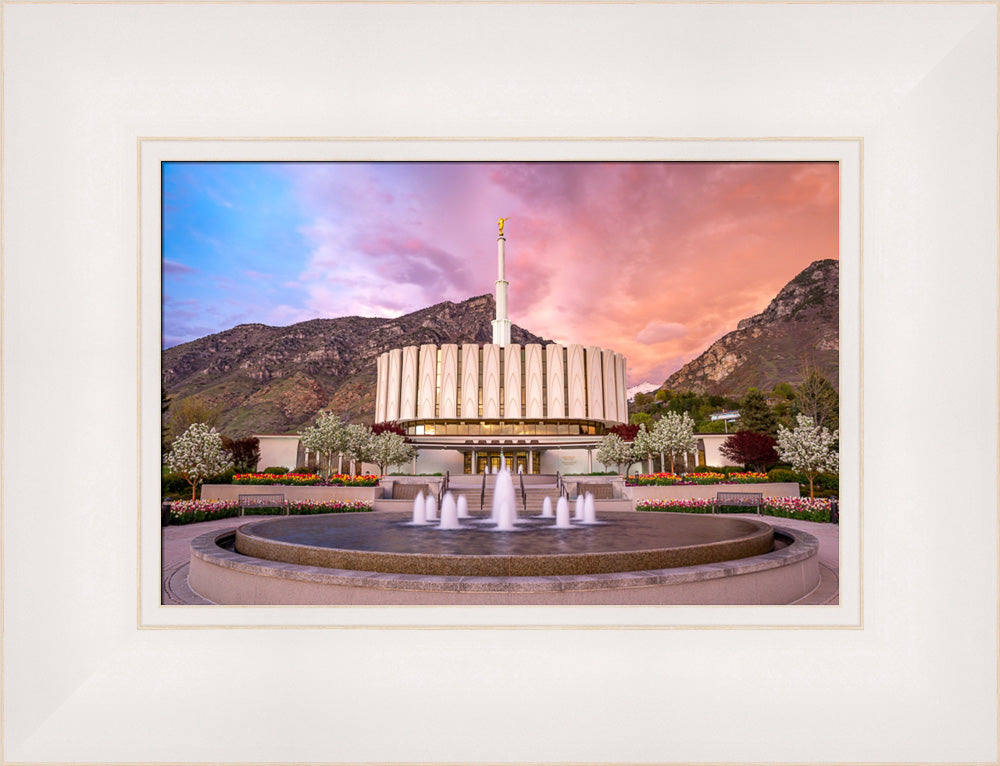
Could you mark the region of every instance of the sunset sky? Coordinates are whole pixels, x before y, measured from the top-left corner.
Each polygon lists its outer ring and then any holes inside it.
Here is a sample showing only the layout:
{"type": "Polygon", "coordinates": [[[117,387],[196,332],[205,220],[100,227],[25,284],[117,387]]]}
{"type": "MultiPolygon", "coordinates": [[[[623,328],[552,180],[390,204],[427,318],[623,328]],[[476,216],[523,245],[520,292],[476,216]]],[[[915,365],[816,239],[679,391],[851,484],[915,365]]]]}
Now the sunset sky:
{"type": "Polygon", "coordinates": [[[495,290],[497,218],[509,217],[505,227],[510,320],[543,338],[615,349],[628,357],[629,386],[648,381],[658,384],[745,318],[759,312],[790,279],[815,260],[838,257],[838,168],[836,163],[514,163],[164,163],[163,168],[163,346],[168,347],[249,322],[281,326],[309,319],[348,316],[396,316],[446,300],[457,302],[495,290]]]}

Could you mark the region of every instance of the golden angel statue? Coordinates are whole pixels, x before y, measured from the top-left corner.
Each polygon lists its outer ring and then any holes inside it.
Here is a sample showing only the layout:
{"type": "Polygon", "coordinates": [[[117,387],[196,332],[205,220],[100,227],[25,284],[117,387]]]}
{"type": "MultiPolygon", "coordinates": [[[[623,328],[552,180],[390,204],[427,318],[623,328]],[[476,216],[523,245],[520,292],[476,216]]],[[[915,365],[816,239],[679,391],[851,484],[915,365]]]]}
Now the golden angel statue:
{"type": "Polygon", "coordinates": [[[506,218],[501,218],[497,223],[499,232],[499,236],[503,237],[504,233],[503,229],[504,227],[504,222],[510,218],[508,217],[506,218]]]}

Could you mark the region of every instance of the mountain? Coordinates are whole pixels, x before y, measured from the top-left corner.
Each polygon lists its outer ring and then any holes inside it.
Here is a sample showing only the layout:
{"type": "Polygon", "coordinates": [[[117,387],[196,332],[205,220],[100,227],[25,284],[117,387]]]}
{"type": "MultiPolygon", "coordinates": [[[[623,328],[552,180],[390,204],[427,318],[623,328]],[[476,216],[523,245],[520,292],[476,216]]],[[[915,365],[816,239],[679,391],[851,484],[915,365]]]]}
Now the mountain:
{"type": "Polygon", "coordinates": [[[836,387],[838,387],[839,353],[839,261],[827,259],[812,263],[787,284],[761,313],[740,321],[736,328],[711,345],[705,352],[669,377],[661,388],[675,390],[690,390],[698,393],[740,396],[751,386],[767,393],[779,382],[799,383],[804,365],[813,366],[836,387]]]}
{"type": "MultiPolygon", "coordinates": [[[[491,343],[492,335],[491,320],[495,318],[494,297],[483,294],[460,303],[444,302],[394,319],[352,317],[310,320],[285,327],[247,324],[164,350],[161,357],[163,386],[175,404],[194,396],[221,414],[216,427],[231,438],[258,433],[295,433],[307,424],[320,409],[330,408],[352,422],[373,422],[377,357],[384,351],[409,345],[455,343],[491,343]]],[[[513,343],[549,343],[514,324],[511,334],[513,343]]]]}
{"type": "Polygon", "coordinates": [[[661,387],[654,383],[648,382],[644,382],[628,388],[626,392],[628,401],[634,399],[635,395],[639,393],[649,393],[657,390],[661,387]]]}

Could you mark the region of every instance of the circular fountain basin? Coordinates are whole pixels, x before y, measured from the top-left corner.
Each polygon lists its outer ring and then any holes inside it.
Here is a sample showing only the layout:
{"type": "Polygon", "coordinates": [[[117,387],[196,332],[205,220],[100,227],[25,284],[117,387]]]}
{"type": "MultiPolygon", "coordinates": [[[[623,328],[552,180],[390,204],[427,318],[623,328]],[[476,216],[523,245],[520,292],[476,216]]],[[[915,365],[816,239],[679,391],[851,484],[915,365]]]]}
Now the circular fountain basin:
{"type": "Polygon", "coordinates": [[[390,512],[293,517],[250,522],[234,530],[209,532],[192,540],[189,584],[196,593],[217,604],[442,605],[587,604],[791,604],[803,599],[819,585],[818,540],[805,532],[772,526],[760,520],[723,516],[617,511],[598,515],[605,524],[556,530],[553,519],[519,519],[517,532],[499,532],[482,517],[464,520],[462,530],[447,531],[431,526],[412,526],[408,513],[390,512]]]}
{"type": "Polygon", "coordinates": [[[503,577],[598,574],[650,570],[706,564],[768,553],[773,547],[773,529],[764,522],[746,519],[675,514],[629,514],[608,525],[582,525],[567,529],[555,529],[552,520],[520,520],[516,532],[498,532],[489,525],[467,522],[461,530],[441,530],[433,526],[413,526],[398,512],[378,512],[369,514],[293,517],[249,523],[236,530],[235,552],[264,560],[325,568],[401,574],[503,577]]]}

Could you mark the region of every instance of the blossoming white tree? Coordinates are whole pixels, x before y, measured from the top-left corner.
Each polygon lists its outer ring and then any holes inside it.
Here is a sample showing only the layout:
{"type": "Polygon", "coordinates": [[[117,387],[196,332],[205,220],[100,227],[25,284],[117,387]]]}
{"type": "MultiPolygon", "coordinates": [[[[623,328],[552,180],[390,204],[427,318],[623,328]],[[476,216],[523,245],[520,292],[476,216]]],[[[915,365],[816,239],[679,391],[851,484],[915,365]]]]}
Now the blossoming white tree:
{"type": "Polygon", "coordinates": [[[391,431],[384,431],[371,438],[368,459],[379,467],[380,474],[385,476],[386,468],[406,462],[412,459],[415,453],[414,447],[406,442],[405,437],[391,431]]]}
{"type": "Polygon", "coordinates": [[[352,472],[356,472],[354,463],[371,462],[371,453],[374,436],[370,428],[362,424],[348,424],[346,428],[345,440],[342,452],[352,463],[352,472]]]}
{"type": "Polygon", "coordinates": [[[307,428],[300,432],[301,443],[304,448],[316,452],[325,459],[327,478],[332,470],[334,456],[346,451],[347,440],[348,436],[347,426],[340,417],[329,411],[320,412],[314,425],[307,428]]]}
{"type": "Polygon", "coordinates": [[[816,425],[810,417],[800,414],[796,417],[797,425],[794,429],[788,429],[783,426],[779,427],[776,450],[781,460],[790,463],[794,470],[803,473],[808,477],[810,488],[810,498],[814,500],[814,479],[820,473],[826,471],[834,473],[839,472],[839,453],[835,447],[840,435],[838,431],[831,432],[827,429],[816,425]]]}
{"type": "Polygon", "coordinates": [[[634,461],[632,445],[622,439],[617,434],[609,433],[603,437],[597,452],[597,460],[606,465],[615,465],[619,473],[623,473],[622,469],[623,465],[626,472],[634,461]]]}
{"type": "Polygon", "coordinates": [[[204,423],[193,423],[173,443],[170,451],[163,460],[171,471],[184,477],[192,486],[192,500],[197,499],[197,489],[199,484],[207,478],[223,472],[233,467],[233,462],[228,452],[223,449],[221,435],[215,429],[204,423]]]}
{"type": "Polygon", "coordinates": [[[679,455],[694,452],[697,448],[697,441],[694,436],[694,422],[687,412],[681,413],[670,411],[654,425],[653,436],[661,451],[670,455],[671,473],[675,472],[675,460],[679,455]]]}
{"type": "Polygon", "coordinates": [[[647,430],[645,423],[642,423],[632,443],[632,449],[635,459],[641,461],[646,460],[649,464],[649,472],[653,473],[652,464],[652,460],[664,451],[656,434],[654,424],[654,431],[647,430]]]}

